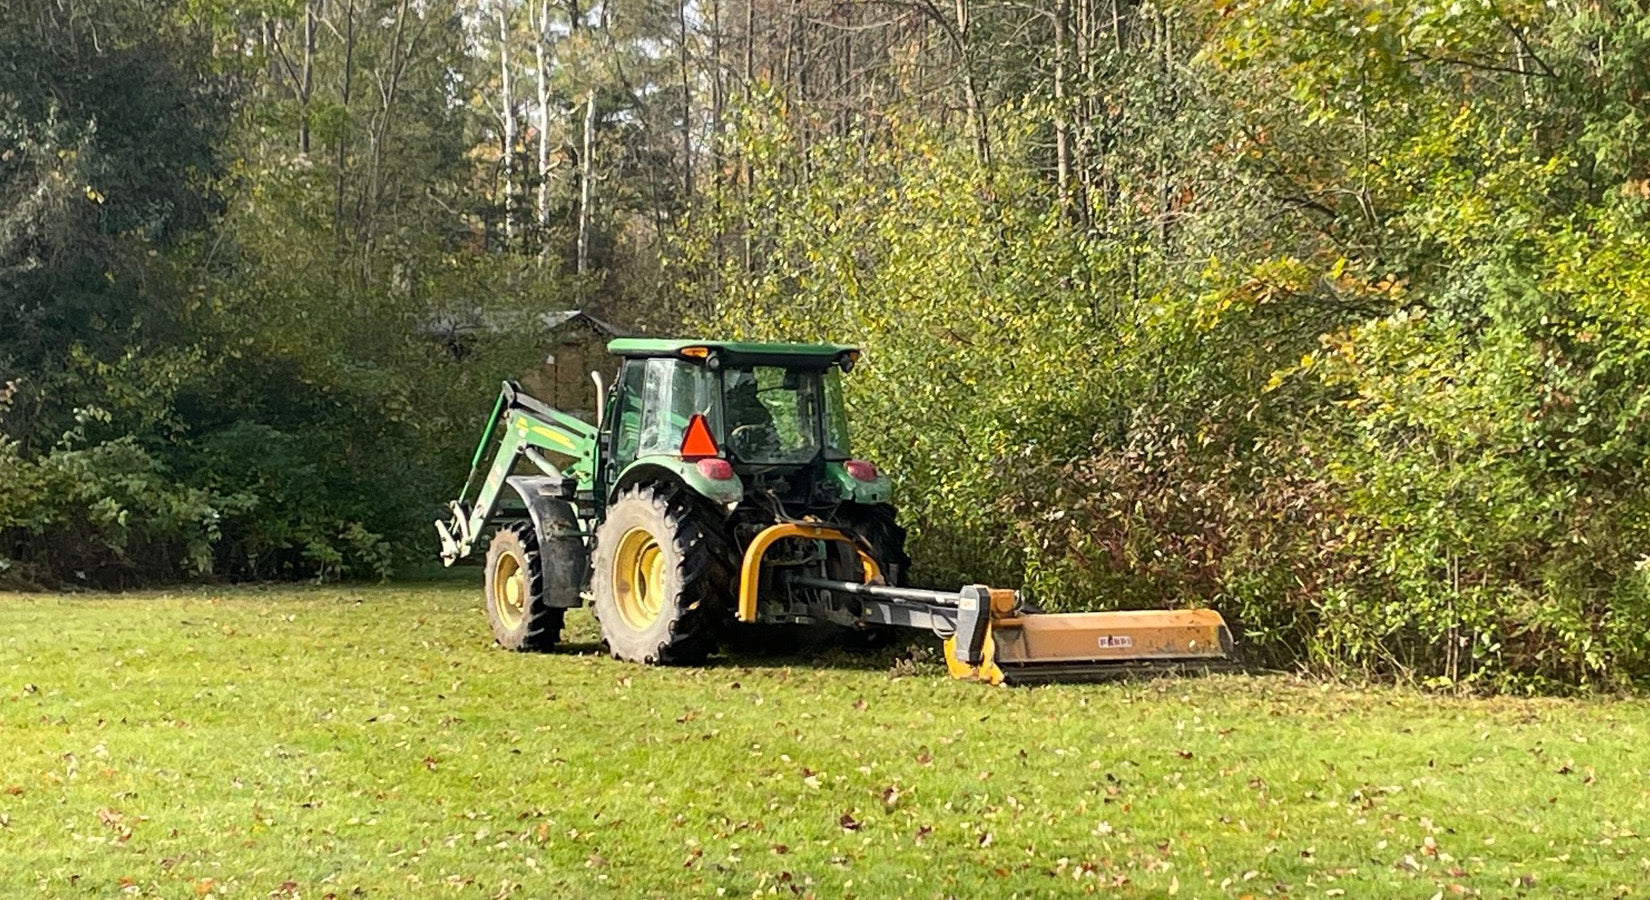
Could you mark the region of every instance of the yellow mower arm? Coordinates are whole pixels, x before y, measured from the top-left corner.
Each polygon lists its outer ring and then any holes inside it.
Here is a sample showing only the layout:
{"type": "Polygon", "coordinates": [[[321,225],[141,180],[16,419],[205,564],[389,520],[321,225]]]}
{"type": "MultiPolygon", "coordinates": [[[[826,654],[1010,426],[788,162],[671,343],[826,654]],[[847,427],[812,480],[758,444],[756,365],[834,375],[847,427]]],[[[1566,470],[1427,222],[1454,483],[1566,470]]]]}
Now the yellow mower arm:
{"type": "Polygon", "coordinates": [[[841,530],[811,523],[784,523],[766,528],[748,544],[741,563],[737,617],[742,622],[757,622],[762,559],[773,543],[788,538],[846,542],[856,547],[863,567],[863,582],[851,582],[787,572],[785,585],[859,596],[862,623],[926,629],[945,637],[943,654],[952,677],[995,684],[1087,680],[1167,665],[1212,665],[1226,661],[1232,648],[1231,634],[1221,615],[1211,610],[1121,611],[1051,614],[1028,611],[1018,592],[972,584],[955,593],[883,585],[878,564],[841,530]]]}

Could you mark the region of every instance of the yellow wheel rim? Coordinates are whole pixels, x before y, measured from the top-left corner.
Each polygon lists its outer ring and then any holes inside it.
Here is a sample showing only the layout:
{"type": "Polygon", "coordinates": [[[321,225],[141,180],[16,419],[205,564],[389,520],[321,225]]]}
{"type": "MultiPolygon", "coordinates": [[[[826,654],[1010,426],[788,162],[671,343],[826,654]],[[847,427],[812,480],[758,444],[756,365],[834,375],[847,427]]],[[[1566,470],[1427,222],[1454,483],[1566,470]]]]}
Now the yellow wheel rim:
{"type": "Polygon", "coordinates": [[[527,584],[526,574],[513,553],[502,553],[495,564],[493,580],[496,612],[501,625],[507,630],[513,630],[519,627],[525,615],[527,584]]]}
{"type": "Polygon", "coordinates": [[[662,549],[652,534],[644,528],[630,529],[621,539],[615,555],[613,580],[616,604],[627,625],[634,629],[646,629],[657,620],[663,608],[666,593],[664,559],[662,549]]]}

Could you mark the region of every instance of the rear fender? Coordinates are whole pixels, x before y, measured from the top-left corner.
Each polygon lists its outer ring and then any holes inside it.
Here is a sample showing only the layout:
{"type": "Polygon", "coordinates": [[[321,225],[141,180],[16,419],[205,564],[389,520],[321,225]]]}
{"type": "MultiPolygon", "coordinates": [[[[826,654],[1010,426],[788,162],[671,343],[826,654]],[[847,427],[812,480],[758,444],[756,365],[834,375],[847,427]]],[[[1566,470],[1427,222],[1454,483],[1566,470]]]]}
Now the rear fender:
{"type": "Polygon", "coordinates": [[[887,476],[879,471],[873,481],[867,482],[858,480],[851,475],[843,462],[833,461],[826,464],[826,479],[833,484],[843,499],[867,505],[874,505],[888,502],[891,495],[891,485],[887,476]]]}
{"type": "Polygon", "coordinates": [[[680,484],[692,492],[730,512],[744,497],[743,483],[737,475],[725,480],[716,480],[706,477],[694,462],[668,456],[649,456],[636,460],[624,469],[616,483],[609,503],[616,499],[620,491],[638,484],[655,483],[663,481],[680,484]]]}

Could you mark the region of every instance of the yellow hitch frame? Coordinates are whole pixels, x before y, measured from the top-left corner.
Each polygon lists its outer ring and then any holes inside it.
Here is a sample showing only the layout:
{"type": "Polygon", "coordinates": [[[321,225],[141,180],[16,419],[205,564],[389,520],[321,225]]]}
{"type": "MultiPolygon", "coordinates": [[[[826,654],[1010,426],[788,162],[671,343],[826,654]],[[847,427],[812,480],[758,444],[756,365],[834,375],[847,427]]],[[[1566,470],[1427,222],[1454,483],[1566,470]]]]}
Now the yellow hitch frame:
{"type": "Polygon", "coordinates": [[[756,622],[760,571],[762,560],[768,549],[777,541],[788,538],[831,541],[847,543],[855,549],[861,563],[865,584],[882,584],[883,578],[877,562],[846,534],[836,528],[808,523],[783,523],[765,528],[751,542],[743,555],[739,585],[738,620],[744,622],[756,622]]]}

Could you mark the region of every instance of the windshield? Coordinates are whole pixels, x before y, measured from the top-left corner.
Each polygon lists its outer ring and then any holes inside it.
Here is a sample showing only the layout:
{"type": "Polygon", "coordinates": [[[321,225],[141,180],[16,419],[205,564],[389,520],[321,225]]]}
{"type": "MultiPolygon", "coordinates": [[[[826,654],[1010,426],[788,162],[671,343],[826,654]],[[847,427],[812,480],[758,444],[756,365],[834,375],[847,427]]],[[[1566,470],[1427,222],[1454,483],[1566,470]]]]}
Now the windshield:
{"type": "Polygon", "coordinates": [[[818,455],[820,447],[822,393],[819,373],[794,370],[781,367],[757,365],[725,369],[723,375],[724,395],[723,412],[729,450],[741,461],[754,463],[795,464],[808,462],[818,455]]]}

